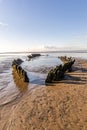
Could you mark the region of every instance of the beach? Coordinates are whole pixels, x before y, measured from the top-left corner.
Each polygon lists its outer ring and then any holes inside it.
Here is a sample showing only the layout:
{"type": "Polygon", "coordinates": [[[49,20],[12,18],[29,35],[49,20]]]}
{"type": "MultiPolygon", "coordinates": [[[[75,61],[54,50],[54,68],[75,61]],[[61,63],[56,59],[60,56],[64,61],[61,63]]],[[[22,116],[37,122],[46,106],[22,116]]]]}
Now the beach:
{"type": "Polygon", "coordinates": [[[27,0],[0,0],[0,130],[87,130],[87,16],[87,1],[77,0],[27,0]]]}
{"type": "Polygon", "coordinates": [[[73,68],[73,72],[69,73],[66,73],[65,79],[56,83],[54,83],[48,86],[42,85],[33,84],[29,84],[30,90],[21,95],[16,99],[11,102],[4,105],[0,106],[0,130],[87,130],[87,60],[81,59],[76,58],[76,61],[73,68]]]}

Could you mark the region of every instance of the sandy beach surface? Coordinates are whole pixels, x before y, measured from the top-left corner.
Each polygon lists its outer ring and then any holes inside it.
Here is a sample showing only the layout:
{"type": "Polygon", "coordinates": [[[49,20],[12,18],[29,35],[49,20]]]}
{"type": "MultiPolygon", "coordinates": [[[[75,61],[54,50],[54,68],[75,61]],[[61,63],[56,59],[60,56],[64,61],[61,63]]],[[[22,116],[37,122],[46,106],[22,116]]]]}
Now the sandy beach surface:
{"type": "Polygon", "coordinates": [[[77,58],[74,66],[73,71],[74,72],[68,73],[67,73],[64,80],[57,83],[53,83],[52,85],[48,86],[42,86],[36,85],[36,89],[32,84],[32,89],[30,91],[26,91],[24,95],[19,97],[14,101],[0,107],[0,130],[87,130],[87,60],[78,59],[77,58]]]}

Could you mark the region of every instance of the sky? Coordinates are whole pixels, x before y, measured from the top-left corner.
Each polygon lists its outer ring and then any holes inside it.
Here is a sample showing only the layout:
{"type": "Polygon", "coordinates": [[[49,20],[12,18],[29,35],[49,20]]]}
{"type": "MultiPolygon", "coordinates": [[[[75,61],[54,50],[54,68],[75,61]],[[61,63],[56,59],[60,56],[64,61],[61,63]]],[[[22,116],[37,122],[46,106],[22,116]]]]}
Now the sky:
{"type": "Polygon", "coordinates": [[[86,50],[87,48],[87,0],[0,0],[0,52],[4,52],[25,51],[42,51],[71,50],[86,50]]]}

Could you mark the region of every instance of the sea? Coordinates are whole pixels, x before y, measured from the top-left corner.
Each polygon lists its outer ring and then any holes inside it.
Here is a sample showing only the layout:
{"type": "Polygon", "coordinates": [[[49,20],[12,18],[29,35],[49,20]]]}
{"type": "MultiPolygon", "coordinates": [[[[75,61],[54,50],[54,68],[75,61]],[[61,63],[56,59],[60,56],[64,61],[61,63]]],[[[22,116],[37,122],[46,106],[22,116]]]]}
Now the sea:
{"type": "Polygon", "coordinates": [[[78,58],[87,59],[87,53],[59,53],[55,52],[57,53],[40,53],[41,55],[40,57],[34,58],[31,60],[29,60],[27,56],[31,54],[32,53],[4,53],[0,53],[0,107],[14,101],[15,100],[21,96],[26,92],[24,91],[20,91],[19,87],[15,82],[12,73],[12,61],[15,59],[20,58],[24,61],[21,65],[23,69],[27,72],[28,78],[29,76],[30,81],[27,87],[27,91],[31,91],[32,87],[31,86],[33,85],[35,87],[38,85],[45,85],[45,81],[48,71],[58,65],[63,64],[63,62],[57,57],[62,56],[74,57],[78,58]],[[31,83],[32,85],[30,85],[31,83]]]}

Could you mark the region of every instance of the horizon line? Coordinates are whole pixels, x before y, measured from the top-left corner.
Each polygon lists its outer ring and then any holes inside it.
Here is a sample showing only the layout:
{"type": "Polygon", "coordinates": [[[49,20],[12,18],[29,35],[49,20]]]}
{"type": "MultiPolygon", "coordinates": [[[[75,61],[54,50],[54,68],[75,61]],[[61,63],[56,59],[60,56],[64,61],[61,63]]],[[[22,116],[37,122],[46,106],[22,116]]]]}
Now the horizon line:
{"type": "Polygon", "coordinates": [[[87,50],[70,50],[72,51],[67,50],[63,50],[61,51],[20,51],[8,52],[0,52],[0,54],[8,54],[21,53],[86,53],[87,51],[87,50]]]}

